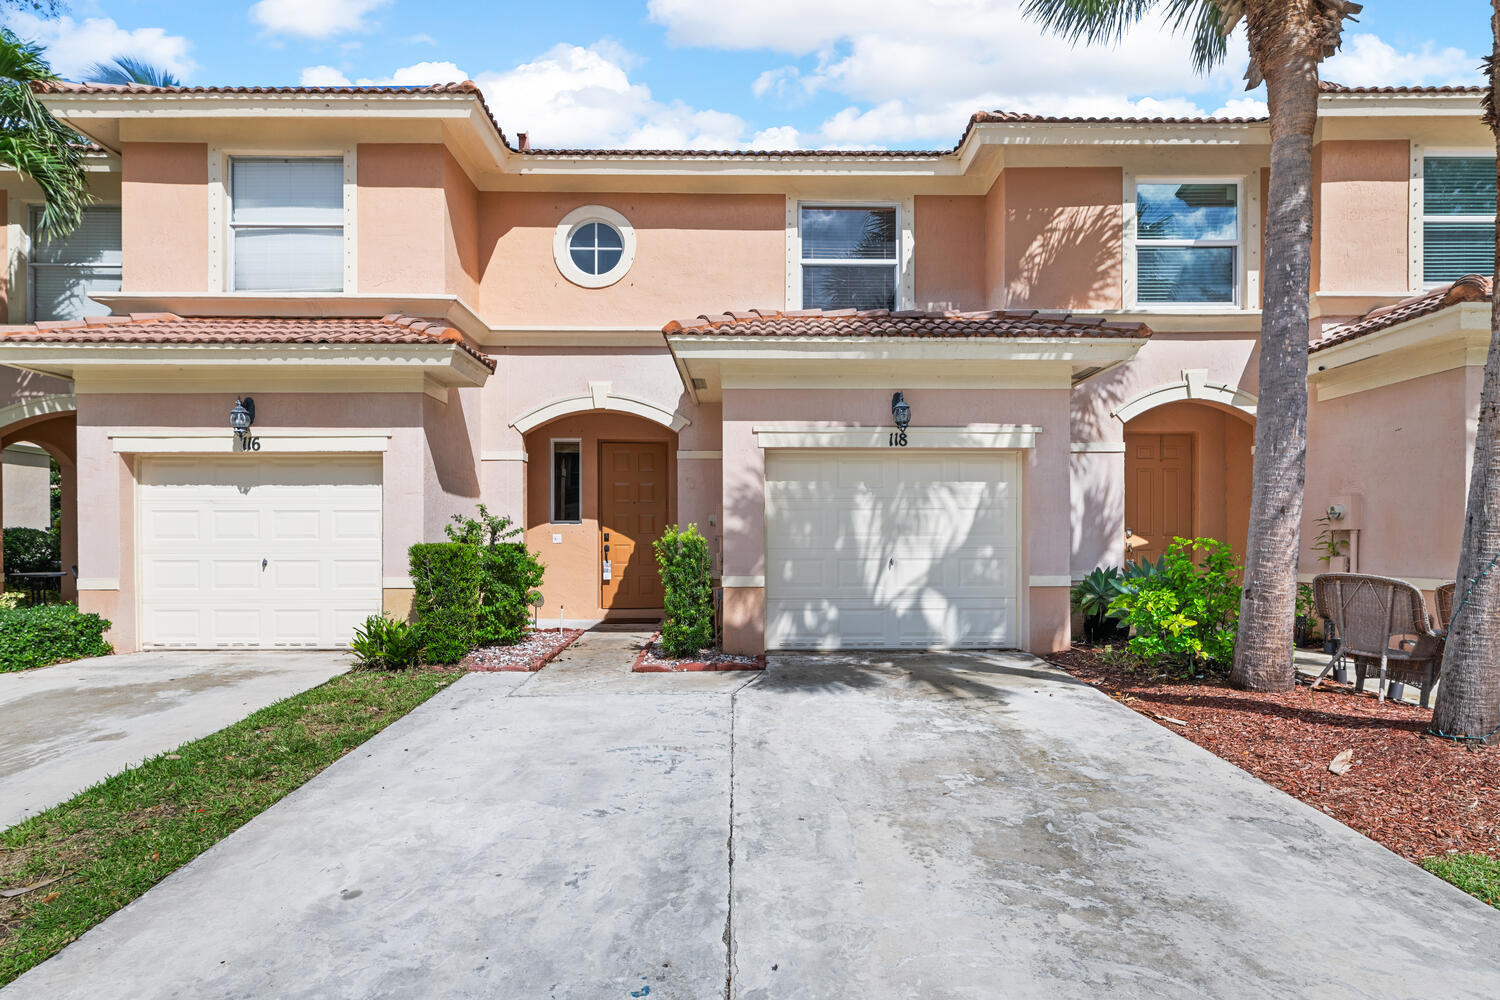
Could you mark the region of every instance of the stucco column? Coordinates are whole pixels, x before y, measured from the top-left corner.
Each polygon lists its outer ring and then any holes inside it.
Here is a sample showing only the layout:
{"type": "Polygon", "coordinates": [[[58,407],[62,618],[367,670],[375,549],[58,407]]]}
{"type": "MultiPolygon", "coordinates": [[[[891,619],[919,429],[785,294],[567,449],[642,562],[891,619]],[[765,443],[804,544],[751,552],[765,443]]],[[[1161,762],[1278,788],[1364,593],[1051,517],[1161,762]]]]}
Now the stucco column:
{"type": "Polygon", "coordinates": [[[59,464],[61,499],[61,568],[66,575],[61,579],[61,596],[63,600],[76,602],[78,598],[78,582],[72,571],[78,564],[79,553],[78,538],[78,511],[77,492],[78,478],[75,464],[62,460],[59,464]]]}
{"type": "Polygon", "coordinates": [[[382,463],[382,562],[383,610],[393,617],[404,621],[410,614],[413,592],[409,571],[408,550],[413,543],[438,540],[423,538],[425,441],[422,426],[395,426],[382,463]]]}
{"type": "Polygon", "coordinates": [[[1028,600],[1028,634],[1025,640],[1029,651],[1039,653],[1067,649],[1071,643],[1070,608],[1070,547],[1058,543],[1071,537],[1071,495],[1069,463],[1069,421],[1067,397],[1059,393],[1045,405],[1035,447],[1026,453],[1026,510],[1025,521],[1028,600]]]}
{"type": "Polygon", "coordinates": [[[1083,441],[1071,443],[1070,466],[1072,533],[1070,575],[1075,581],[1100,566],[1122,567],[1124,560],[1124,441],[1083,441]]]}
{"type": "Polygon", "coordinates": [[[727,652],[755,655],[765,650],[765,580],[764,453],[757,442],[749,419],[734,419],[730,399],[726,398],[723,428],[723,541],[724,647],[727,652]]]}

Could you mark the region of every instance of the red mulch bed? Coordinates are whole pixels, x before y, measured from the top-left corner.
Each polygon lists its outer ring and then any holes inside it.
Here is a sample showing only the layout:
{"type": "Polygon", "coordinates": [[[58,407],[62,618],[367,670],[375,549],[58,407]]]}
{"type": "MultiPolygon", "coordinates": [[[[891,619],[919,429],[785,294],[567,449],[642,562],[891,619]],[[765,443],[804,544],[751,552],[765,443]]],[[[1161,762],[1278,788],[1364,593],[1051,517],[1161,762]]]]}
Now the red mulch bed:
{"type": "Polygon", "coordinates": [[[581,629],[542,629],[529,632],[519,643],[509,646],[489,646],[475,649],[459,664],[460,668],[472,671],[537,671],[583,634],[581,629]]]}
{"type": "Polygon", "coordinates": [[[632,668],[632,672],[676,672],[762,670],[765,666],[765,657],[730,654],[715,650],[704,651],[701,658],[678,659],[666,656],[662,650],[659,642],[661,633],[657,632],[641,651],[632,668]]]}
{"type": "Polygon", "coordinates": [[[1476,852],[1500,857],[1500,751],[1471,749],[1426,734],[1431,711],[1404,704],[1378,703],[1375,694],[1355,695],[1351,686],[1325,681],[1316,691],[1301,685],[1289,692],[1272,694],[1237,691],[1223,681],[1154,679],[1148,671],[1135,672],[1102,661],[1094,650],[1077,648],[1045,658],[1162,725],[1413,861],[1450,852],[1476,852]],[[1353,749],[1353,767],[1340,777],[1327,769],[1341,751],[1353,749]],[[1164,716],[1186,723],[1179,726],[1157,717],[1164,716]]]}

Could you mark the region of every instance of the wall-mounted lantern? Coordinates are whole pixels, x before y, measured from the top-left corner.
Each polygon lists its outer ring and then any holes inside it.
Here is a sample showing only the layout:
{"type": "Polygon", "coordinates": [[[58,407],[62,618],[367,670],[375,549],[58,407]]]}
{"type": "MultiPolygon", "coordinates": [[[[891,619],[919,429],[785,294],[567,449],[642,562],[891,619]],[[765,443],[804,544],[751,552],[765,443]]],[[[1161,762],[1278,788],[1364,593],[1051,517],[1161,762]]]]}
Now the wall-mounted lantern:
{"type": "Polygon", "coordinates": [[[237,398],[229,414],[229,421],[231,428],[236,435],[242,438],[249,433],[255,417],[255,407],[253,398],[247,397],[237,398]]]}
{"type": "Polygon", "coordinates": [[[903,392],[897,390],[892,397],[891,410],[894,422],[899,431],[905,432],[910,422],[911,412],[911,406],[905,401],[903,392]]]}

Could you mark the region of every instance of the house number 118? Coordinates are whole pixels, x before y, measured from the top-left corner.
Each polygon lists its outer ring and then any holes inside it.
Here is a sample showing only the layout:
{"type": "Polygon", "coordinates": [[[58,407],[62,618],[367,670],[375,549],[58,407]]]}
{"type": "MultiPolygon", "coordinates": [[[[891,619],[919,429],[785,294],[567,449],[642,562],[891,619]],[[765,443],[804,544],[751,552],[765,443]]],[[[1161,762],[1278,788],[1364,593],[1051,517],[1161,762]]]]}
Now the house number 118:
{"type": "Polygon", "coordinates": [[[888,446],[893,447],[904,447],[908,445],[908,436],[905,430],[890,432],[888,446]]]}

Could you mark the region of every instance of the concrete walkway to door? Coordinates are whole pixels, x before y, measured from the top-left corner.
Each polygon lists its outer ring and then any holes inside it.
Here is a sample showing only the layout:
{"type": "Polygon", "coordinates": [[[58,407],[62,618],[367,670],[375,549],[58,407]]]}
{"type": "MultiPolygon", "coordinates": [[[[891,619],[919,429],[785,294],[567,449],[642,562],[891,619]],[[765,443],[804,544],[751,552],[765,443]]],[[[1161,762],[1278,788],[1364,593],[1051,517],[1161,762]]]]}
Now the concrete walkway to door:
{"type": "Polygon", "coordinates": [[[538,674],[473,674],[439,694],[0,994],[6,1000],[67,996],[194,997],[537,997],[672,1000],[839,1000],[843,998],[1398,997],[1492,998],[1500,978],[1500,913],[1071,678],[1024,654],[898,654],[774,657],[766,675],[629,675],[629,661],[643,635],[597,632],[538,674]]]}
{"type": "Polygon", "coordinates": [[[350,656],[340,652],[174,651],[126,654],[82,660],[24,672],[0,674],[0,829],[11,826],[140,761],[221,729],[274,702],[316,686],[350,668],[350,656]]]}

